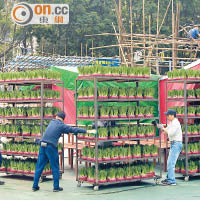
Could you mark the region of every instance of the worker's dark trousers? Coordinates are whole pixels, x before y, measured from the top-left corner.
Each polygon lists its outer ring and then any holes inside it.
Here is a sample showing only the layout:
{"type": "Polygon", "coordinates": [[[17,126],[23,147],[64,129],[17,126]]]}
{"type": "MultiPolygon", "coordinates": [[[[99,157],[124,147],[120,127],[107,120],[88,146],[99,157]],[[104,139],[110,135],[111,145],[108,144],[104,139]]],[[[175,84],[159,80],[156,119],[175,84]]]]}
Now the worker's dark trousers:
{"type": "Polygon", "coordinates": [[[0,151],[0,166],[1,168],[2,160],[2,156],[0,151]]]}
{"type": "Polygon", "coordinates": [[[58,189],[59,187],[59,160],[58,149],[52,145],[50,144],[48,144],[47,147],[40,147],[38,160],[37,163],[35,172],[33,188],[37,188],[38,186],[39,180],[45,166],[48,162],[49,160],[53,175],[54,187],[54,189],[58,189]]]}

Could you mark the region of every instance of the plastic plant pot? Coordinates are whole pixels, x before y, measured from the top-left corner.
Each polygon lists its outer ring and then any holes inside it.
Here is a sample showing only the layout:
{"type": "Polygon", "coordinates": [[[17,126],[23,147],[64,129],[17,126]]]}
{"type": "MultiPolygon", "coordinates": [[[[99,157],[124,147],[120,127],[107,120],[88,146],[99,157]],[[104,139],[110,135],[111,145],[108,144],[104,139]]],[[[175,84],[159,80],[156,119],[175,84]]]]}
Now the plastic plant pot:
{"type": "Polygon", "coordinates": [[[146,137],[155,137],[155,133],[151,134],[147,134],[146,137]]]}
{"type": "Polygon", "coordinates": [[[117,178],[117,181],[125,181],[125,180],[124,176],[123,178],[117,178]]]}
{"type": "Polygon", "coordinates": [[[131,178],[136,179],[141,179],[141,176],[134,176],[131,178]]]}
{"type": "Polygon", "coordinates": [[[103,161],[111,161],[111,158],[103,158],[103,161]]]}
{"type": "Polygon", "coordinates": [[[110,159],[112,160],[120,160],[120,157],[114,157],[112,158],[110,159]]]}
{"type": "Polygon", "coordinates": [[[154,154],[150,155],[153,157],[158,157],[158,153],[154,154]]]}
{"type": "Polygon", "coordinates": [[[145,138],[145,135],[138,135],[138,138],[145,138]]]}
{"type": "Polygon", "coordinates": [[[135,96],[129,96],[128,99],[135,99],[135,96]]]}
{"type": "Polygon", "coordinates": [[[99,137],[98,140],[108,140],[108,137],[99,137]]]}
{"type": "Polygon", "coordinates": [[[31,136],[31,134],[29,133],[22,133],[22,136],[31,136]]]}
{"type": "Polygon", "coordinates": [[[95,179],[93,178],[87,178],[87,181],[91,183],[95,183],[95,179]]]}
{"type": "Polygon", "coordinates": [[[141,158],[141,155],[133,155],[133,159],[140,158],[141,158]]]}
{"type": "Polygon", "coordinates": [[[181,170],[180,172],[184,174],[186,173],[186,170],[181,170]]]}
{"type": "Polygon", "coordinates": [[[119,96],[119,99],[128,99],[128,96],[119,96]]]}
{"type": "Polygon", "coordinates": [[[99,119],[109,119],[111,117],[107,116],[100,116],[99,119]]]}
{"type": "Polygon", "coordinates": [[[89,119],[95,119],[95,116],[90,116],[89,119]]]}
{"type": "Polygon", "coordinates": [[[119,118],[127,118],[127,115],[120,115],[119,118]]]}
{"type": "Polygon", "coordinates": [[[144,116],[147,118],[153,117],[153,115],[152,114],[148,114],[144,116]]]}
{"type": "Polygon", "coordinates": [[[118,99],[120,97],[116,96],[109,96],[109,99],[118,99]]]}
{"type": "Polygon", "coordinates": [[[101,162],[105,159],[102,158],[98,158],[98,161],[101,162]]]}
{"type": "Polygon", "coordinates": [[[125,180],[132,180],[134,178],[130,177],[125,177],[125,180]]]}
{"type": "Polygon", "coordinates": [[[110,118],[114,119],[118,119],[120,117],[118,116],[110,116],[110,118]]]}
{"type": "Polygon", "coordinates": [[[116,182],[117,181],[116,178],[110,178],[109,177],[108,182],[116,182]]]}
{"type": "Polygon", "coordinates": [[[153,99],[155,97],[151,96],[145,96],[144,99],[153,99]]]}
{"type": "Polygon", "coordinates": [[[79,135],[78,138],[79,139],[85,139],[85,136],[83,136],[79,135]]]}
{"type": "Polygon", "coordinates": [[[108,99],[108,96],[98,96],[98,99],[108,99]]]}
{"type": "Polygon", "coordinates": [[[137,135],[131,135],[130,134],[129,139],[133,139],[137,138],[137,135]]]}
{"type": "Polygon", "coordinates": [[[175,169],[176,174],[177,173],[180,173],[180,169],[175,169]]]}
{"type": "Polygon", "coordinates": [[[143,99],[143,96],[136,96],[135,99],[143,99]]]}
{"type": "Polygon", "coordinates": [[[6,172],[6,168],[5,167],[1,167],[0,170],[2,172],[6,172]]]}
{"type": "Polygon", "coordinates": [[[87,160],[87,157],[84,156],[80,157],[84,160],[87,160]]]}
{"type": "Polygon", "coordinates": [[[114,139],[119,139],[119,136],[111,136],[108,138],[113,140],[114,139]]]}
{"type": "Polygon", "coordinates": [[[141,178],[148,178],[148,175],[146,174],[142,175],[141,174],[141,178]]]}
{"type": "Polygon", "coordinates": [[[138,118],[143,118],[145,116],[140,114],[135,116],[138,118]]]}
{"type": "Polygon", "coordinates": [[[107,182],[106,178],[105,180],[98,180],[98,183],[106,183],[107,182]]]}
{"type": "Polygon", "coordinates": [[[81,181],[87,181],[87,177],[85,176],[80,176],[79,179],[81,181]]]}
{"type": "Polygon", "coordinates": [[[95,140],[97,138],[93,137],[88,137],[89,140],[95,140]]]}
{"type": "Polygon", "coordinates": [[[123,139],[128,139],[130,137],[128,136],[121,136],[118,138],[123,139]]]}
{"type": "Polygon", "coordinates": [[[153,157],[151,155],[151,154],[146,154],[142,156],[145,158],[153,157]]]}
{"type": "Polygon", "coordinates": [[[194,174],[197,173],[198,170],[188,170],[189,175],[190,174],[194,174]]]}
{"type": "Polygon", "coordinates": [[[120,156],[120,158],[119,156],[120,160],[126,160],[127,159],[126,156],[120,156]]]}

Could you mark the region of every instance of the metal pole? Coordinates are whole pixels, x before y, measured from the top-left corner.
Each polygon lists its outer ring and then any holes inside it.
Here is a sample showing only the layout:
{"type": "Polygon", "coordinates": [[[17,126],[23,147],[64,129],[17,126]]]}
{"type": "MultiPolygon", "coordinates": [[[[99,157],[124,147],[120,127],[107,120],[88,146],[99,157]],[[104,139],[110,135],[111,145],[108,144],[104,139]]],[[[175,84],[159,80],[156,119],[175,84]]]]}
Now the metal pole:
{"type": "MultiPolygon", "coordinates": [[[[62,152],[63,160],[62,164],[63,168],[63,174],[64,172],[64,133],[63,136],[63,147],[62,152]]],[[[64,82],[62,82],[63,88],[63,113],[64,111],[64,82]]]]}
{"type": "Polygon", "coordinates": [[[41,84],[41,125],[40,123],[41,129],[41,135],[43,135],[43,127],[44,113],[44,103],[43,99],[44,87],[44,82],[42,79],[41,84]]]}
{"type": "MultiPolygon", "coordinates": [[[[98,112],[97,97],[97,79],[95,76],[94,81],[94,96],[95,100],[94,98],[95,115],[95,126],[97,132],[98,130],[98,123],[97,125],[98,117],[98,112]]],[[[96,135],[95,150],[95,163],[96,179],[96,185],[98,185],[98,135],[96,135]]]]}
{"type": "Polygon", "coordinates": [[[185,107],[184,111],[185,117],[184,116],[185,126],[185,152],[186,158],[185,160],[186,164],[185,162],[186,170],[186,176],[188,176],[188,132],[187,127],[188,129],[187,122],[188,124],[187,109],[187,82],[188,81],[184,80],[184,106],[185,104],[184,109],[185,107]]]}
{"type": "MultiPolygon", "coordinates": [[[[76,167],[75,171],[76,175],[76,181],[78,181],[78,174],[79,170],[78,161],[78,137],[76,137],[76,167]]],[[[77,125],[77,81],[78,81],[76,78],[75,83],[75,101],[76,115],[76,127],[77,125]]]]}

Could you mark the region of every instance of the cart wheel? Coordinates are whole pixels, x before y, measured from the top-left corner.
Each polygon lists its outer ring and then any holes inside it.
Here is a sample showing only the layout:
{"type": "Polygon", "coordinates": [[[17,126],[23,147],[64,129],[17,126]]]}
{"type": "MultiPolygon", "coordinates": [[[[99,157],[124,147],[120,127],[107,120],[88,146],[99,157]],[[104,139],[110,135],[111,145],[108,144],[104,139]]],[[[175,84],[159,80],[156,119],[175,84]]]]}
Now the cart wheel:
{"type": "Polygon", "coordinates": [[[94,186],[93,190],[94,188],[94,191],[98,191],[99,190],[99,186],[94,186]]]}
{"type": "Polygon", "coordinates": [[[41,183],[45,181],[43,180],[47,177],[46,176],[42,176],[42,178],[41,176],[39,182],[41,183]]]}
{"type": "Polygon", "coordinates": [[[189,176],[185,176],[184,179],[185,182],[188,182],[189,180],[189,176]]]}
{"type": "Polygon", "coordinates": [[[154,179],[155,184],[158,185],[160,183],[159,179],[154,179]]]}
{"type": "Polygon", "coordinates": [[[81,182],[78,182],[77,187],[81,187],[81,182]]]}

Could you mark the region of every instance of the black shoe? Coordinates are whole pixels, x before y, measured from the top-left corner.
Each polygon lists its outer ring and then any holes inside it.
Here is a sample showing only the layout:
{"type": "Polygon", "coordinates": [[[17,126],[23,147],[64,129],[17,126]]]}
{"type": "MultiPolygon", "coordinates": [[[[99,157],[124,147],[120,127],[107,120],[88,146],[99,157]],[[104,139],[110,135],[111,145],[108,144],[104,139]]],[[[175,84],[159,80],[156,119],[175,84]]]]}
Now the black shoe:
{"type": "Polygon", "coordinates": [[[5,183],[6,182],[0,181],[0,185],[4,185],[5,183]]]}
{"type": "Polygon", "coordinates": [[[165,180],[160,182],[163,183],[161,184],[168,186],[176,186],[176,183],[170,183],[169,181],[165,180]]]}
{"type": "Polygon", "coordinates": [[[62,189],[64,188],[60,187],[57,189],[53,189],[53,192],[59,192],[64,190],[62,189]]]}
{"type": "Polygon", "coordinates": [[[37,191],[41,188],[38,187],[34,188],[33,186],[32,191],[35,192],[37,191]]]}

